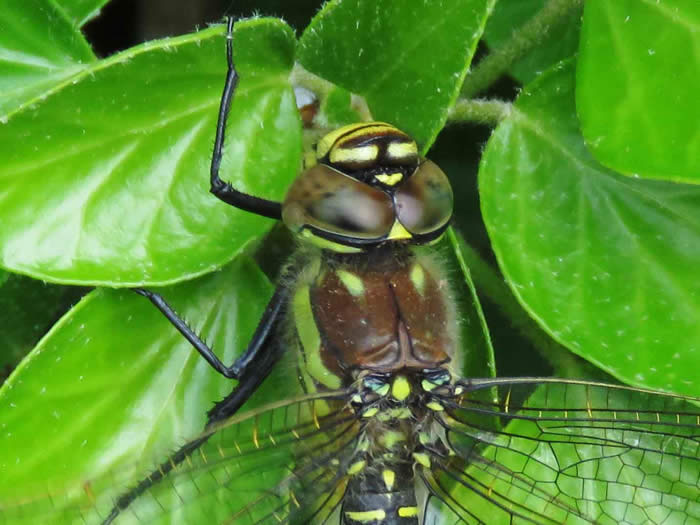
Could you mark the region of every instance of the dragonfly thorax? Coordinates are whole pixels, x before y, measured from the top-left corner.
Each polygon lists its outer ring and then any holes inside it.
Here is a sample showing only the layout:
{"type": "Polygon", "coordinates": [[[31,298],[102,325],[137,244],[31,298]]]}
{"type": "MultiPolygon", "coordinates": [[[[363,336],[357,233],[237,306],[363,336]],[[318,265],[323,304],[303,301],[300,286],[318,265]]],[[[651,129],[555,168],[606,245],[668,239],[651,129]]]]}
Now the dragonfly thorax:
{"type": "Polygon", "coordinates": [[[414,249],[404,248],[376,251],[371,258],[329,255],[315,259],[302,273],[293,295],[291,310],[296,341],[299,349],[301,375],[307,391],[350,387],[363,371],[381,374],[413,376],[426,370],[434,370],[453,366],[458,342],[454,303],[437,259],[415,253],[414,249]]]}

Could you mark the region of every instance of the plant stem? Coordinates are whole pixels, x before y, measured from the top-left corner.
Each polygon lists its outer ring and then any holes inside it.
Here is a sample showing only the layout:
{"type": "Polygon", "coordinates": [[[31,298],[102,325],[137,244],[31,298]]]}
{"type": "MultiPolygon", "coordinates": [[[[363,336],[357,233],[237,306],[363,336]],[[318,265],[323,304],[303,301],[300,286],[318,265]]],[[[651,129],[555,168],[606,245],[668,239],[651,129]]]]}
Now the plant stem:
{"type": "Polygon", "coordinates": [[[462,89],[462,96],[471,98],[488,87],[509,68],[511,64],[523,56],[531,49],[541,43],[552,28],[561,23],[571,11],[583,5],[583,0],[550,0],[537,14],[530,19],[511,36],[510,40],[487,56],[466,76],[462,89]]]}
{"type": "Polygon", "coordinates": [[[493,303],[497,305],[521,335],[530,341],[535,349],[551,364],[555,371],[563,373],[568,370],[577,370],[579,359],[566,348],[554,340],[532,319],[518,302],[499,273],[492,268],[466,241],[460,243],[460,249],[474,281],[479,291],[483,292],[493,303]]]}
{"type": "Polygon", "coordinates": [[[493,126],[497,125],[500,121],[507,117],[512,111],[512,104],[496,100],[478,99],[466,99],[460,98],[449,111],[448,116],[448,120],[454,122],[470,122],[493,126]]]}

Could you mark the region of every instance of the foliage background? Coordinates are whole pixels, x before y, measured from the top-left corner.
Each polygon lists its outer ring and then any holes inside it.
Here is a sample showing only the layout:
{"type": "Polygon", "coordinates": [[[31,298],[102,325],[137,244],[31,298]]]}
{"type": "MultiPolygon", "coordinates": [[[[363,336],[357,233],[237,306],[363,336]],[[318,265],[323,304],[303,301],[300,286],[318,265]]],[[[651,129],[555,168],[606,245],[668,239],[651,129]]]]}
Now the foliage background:
{"type": "MultiPolygon", "coordinates": [[[[141,456],[150,458],[200,429],[206,407],[230,390],[230,384],[214,376],[145,301],[127,292],[103,289],[91,293],[60,321],[54,323],[87,289],[40,283],[21,274],[57,283],[107,286],[176,284],[163,293],[230,361],[254,325],[271,290],[275,264],[253,259],[254,248],[246,239],[260,231],[260,222],[215,205],[207,192],[178,186],[166,197],[175,206],[162,208],[163,182],[146,174],[168,172],[182,178],[206,173],[211,137],[187,133],[194,128],[213,130],[212,96],[223,82],[222,38],[179,38],[149,55],[147,46],[122,60],[118,58],[66,89],[21,108],[0,126],[4,165],[0,172],[3,266],[12,273],[0,273],[2,363],[8,373],[51,326],[55,327],[0,391],[4,446],[2,469],[22,458],[13,474],[18,483],[70,476],[141,456]],[[118,159],[119,147],[128,148],[132,137],[151,141],[102,194],[82,201],[79,173],[89,173],[89,156],[118,159]],[[142,211],[151,209],[162,231],[189,232],[188,240],[160,237],[148,264],[139,266],[139,245],[127,237],[142,211]],[[65,225],[78,215],[87,235],[78,235],[86,259],[62,257],[62,249],[77,237],[65,225]],[[58,463],[55,454],[77,444],[90,450],[79,462],[67,455],[58,463]],[[177,165],[167,160],[191,149],[202,153],[177,165]],[[148,128],[150,112],[161,111],[166,125],[148,128]],[[110,199],[125,188],[146,199],[110,199]],[[232,258],[227,239],[237,246],[234,263],[211,273],[232,258]],[[44,206],[76,198],[77,206],[44,206]],[[191,64],[198,74],[189,78],[182,63],[191,64]],[[214,242],[201,232],[208,228],[218,232],[214,242]],[[134,104],[147,119],[134,122],[134,104]],[[93,101],[76,113],[76,100],[93,101]],[[104,132],[111,142],[89,141],[104,132]],[[130,95],[121,99],[127,74],[130,95]]],[[[697,278],[700,198],[697,191],[698,101],[688,95],[698,83],[698,57],[683,50],[697,47],[699,14],[692,2],[665,2],[660,9],[625,0],[614,4],[590,1],[582,29],[577,11],[525,57],[492,82],[468,80],[466,90],[490,100],[513,100],[519,95],[515,108],[498,104],[499,116],[475,105],[457,105],[429,153],[452,179],[457,198],[456,228],[469,242],[444,247],[455,259],[455,275],[464,280],[458,265],[465,258],[475,276],[491,333],[480,335],[480,313],[467,290],[461,301],[477,313],[465,314],[465,330],[472,330],[477,367],[466,373],[486,376],[493,363],[487,338],[493,338],[499,375],[557,375],[617,379],[636,385],[697,395],[700,366],[697,278]],[[506,116],[492,137],[489,124],[506,116]],[[568,59],[543,75],[558,59],[568,59]]],[[[152,38],[182,34],[232,11],[228,5],[185,2],[180,9],[169,3],[116,1],[83,27],[99,58],[152,38]]],[[[241,70],[250,83],[239,98],[254,114],[273,100],[281,107],[293,107],[283,78],[295,55],[282,26],[240,34],[241,70]]],[[[298,161],[290,112],[258,134],[244,114],[233,123],[254,163],[242,167],[228,164],[245,189],[282,192],[298,161]]],[[[357,92],[370,85],[362,70],[368,63],[343,60],[342,67],[327,66],[332,53],[308,37],[296,50],[305,65],[315,64],[324,78],[357,92]]],[[[512,32],[545,2],[503,2],[491,18],[476,59],[512,40],[512,32]]],[[[317,2],[236,2],[233,14],[281,15],[301,34],[318,8],[317,2]]],[[[426,146],[441,127],[433,121],[421,127],[409,119],[402,123],[426,146]]],[[[415,83],[415,105],[397,110],[397,117],[419,115],[428,102],[415,83]]],[[[56,35],[55,39],[89,62],[87,44],[56,35]]],[[[402,73],[427,61],[389,53],[385,60],[402,60],[402,73]]],[[[56,75],[73,75],[70,59],[56,75]]],[[[392,50],[406,48],[388,42],[372,42],[392,50]]],[[[419,33],[434,29],[427,20],[419,33]]],[[[346,91],[332,91],[342,102],[346,91]]],[[[344,40],[334,48],[342,56],[344,40]]],[[[378,88],[366,98],[386,92],[378,88]]]]}

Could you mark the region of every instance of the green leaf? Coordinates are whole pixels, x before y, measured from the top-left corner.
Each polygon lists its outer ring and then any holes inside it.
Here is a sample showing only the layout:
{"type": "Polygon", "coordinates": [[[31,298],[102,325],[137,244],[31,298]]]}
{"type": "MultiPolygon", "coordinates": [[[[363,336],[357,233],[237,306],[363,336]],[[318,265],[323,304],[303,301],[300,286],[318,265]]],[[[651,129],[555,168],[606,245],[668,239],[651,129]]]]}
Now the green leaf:
{"type": "Polygon", "coordinates": [[[59,5],[64,12],[76,27],[80,27],[99,14],[100,10],[109,0],[54,0],[55,3],[59,5]]]}
{"type": "Polygon", "coordinates": [[[459,279],[455,278],[453,284],[461,332],[460,359],[462,359],[462,377],[496,377],[496,365],[493,348],[487,323],[468,267],[465,261],[463,253],[465,241],[454,229],[450,228],[447,233],[447,242],[451,251],[453,261],[449,262],[448,271],[451,276],[460,275],[459,279]]]}
{"type": "MultiPolygon", "coordinates": [[[[575,9],[549,31],[543,42],[538,45],[524,56],[512,64],[510,68],[510,74],[520,82],[525,84],[533,80],[542,72],[563,59],[569,58],[575,54],[578,48],[582,9],[575,9]]],[[[540,11],[549,0],[529,0],[525,1],[505,1],[497,2],[492,14],[485,28],[484,38],[491,49],[497,49],[510,40],[515,31],[540,11]]]]}
{"type": "MultiPolygon", "coordinates": [[[[0,140],[6,151],[0,173],[1,264],[9,269],[54,282],[119,286],[172,283],[201,275],[223,265],[272,222],[232,208],[210,195],[208,173],[220,97],[226,69],[224,27],[216,27],[191,35],[147,43],[106,59],[54,94],[34,110],[16,115],[8,125],[0,127],[0,140]]],[[[292,30],[278,19],[256,19],[238,23],[235,32],[235,55],[241,78],[231,115],[221,176],[243,191],[270,198],[280,198],[299,167],[301,136],[299,117],[287,77],[293,62],[294,38],[292,30]]]]}
{"type": "Polygon", "coordinates": [[[52,285],[24,277],[0,271],[0,377],[4,366],[11,370],[31,350],[50,327],[63,313],[85,293],[86,289],[52,285]]]}
{"type": "Polygon", "coordinates": [[[298,60],[308,70],[366,98],[374,118],[392,123],[413,136],[423,151],[427,150],[446,121],[448,109],[455,101],[494,0],[437,0],[430,2],[406,4],[383,0],[354,0],[341,2],[337,0],[327,3],[306,29],[300,39],[298,60]]]}
{"type": "MultiPolygon", "coordinates": [[[[34,522],[55,523],[47,517],[37,522],[40,514],[56,512],[88,497],[82,487],[105,472],[136,466],[142,475],[177,446],[202,430],[207,410],[232,390],[234,383],[214,371],[164,317],[146,299],[131,292],[100,289],[88,295],[55,326],[0,390],[0,421],[4,422],[0,440],[0,462],[4,477],[0,488],[1,518],[19,524],[21,516],[34,522]],[[36,503],[21,504],[36,497],[36,503]],[[54,497],[47,500],[47,488],[54,497]],[[19,514],[12,520],[14,509],[19,514]],[[13,502],[21,507],[10,508],[13,502]]],[[[202,334],[225,363],[231,363],[247,344],[266,305],[261,299],[272,295],[272,286],[250,259],[242,256],[222,270],[194,281],[161,290],[164,296],[198,333],[202,334]]],[[[124,488],[114,485],[110,489],[114,495],[124,488]]]]}
{"type": "Polygon", "coordinates": [[[8,127],[2,125],[17,111],[47,96],[58,86],[85,69],[87,65],[95,61],[92,51],[80,32],[61,10],[49,2],[38,0],[5,0],[0,6],[0,129],[8,127]]]}
{"type": "Polygon", "coordinates": [[[697,262],[700,256],[700,187],[626,178],[599,165],[590,155],[579,132],[574,107],[574,67],[570,63],[544,75],[521,94],[512,113],[494,132],[483,156],[479,176],[482,212],[499,264],[514,293],[529,312],[557,341],[621,380],[631,384],[695,395],[700,391],[700,327],[696,321],[700,315],[700,283],[697,278],[697,262]]]}
{"type": "Polygon", "coordinates": [[[700,3],[695,0],[653,1],[625,0],[594,0],[586,2],[579,60],[577,68],[576,102],[583,134],[589,147],[600,162],[624,174],[696,183],[700,182],[700,134],[697,129],[700,118],[700,99],[694,90],[700,83],[700,3]]]}

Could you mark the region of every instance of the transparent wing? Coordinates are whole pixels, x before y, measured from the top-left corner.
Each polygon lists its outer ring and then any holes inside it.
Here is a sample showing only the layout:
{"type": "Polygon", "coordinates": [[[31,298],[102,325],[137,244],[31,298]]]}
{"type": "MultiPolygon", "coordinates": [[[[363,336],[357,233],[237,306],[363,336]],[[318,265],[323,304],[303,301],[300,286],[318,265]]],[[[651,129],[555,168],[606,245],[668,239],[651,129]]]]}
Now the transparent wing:
{"type": "Polygon", "coordinates": [[[440,421],[452,451],[451,455],[434,452],[430,470],[423,468],[420,474],[429,489],[424,523],[525,523],[678,524],[700,523],[700,411],[697,406],[698,400],[637,389],[577,381],[533,378],[463,381],[464,394],[448,407],[440,421]],[[482,401],[490,397],[478,394],[497,389],[497,402],[482,401]]]}
{"type": "Polygon", "coordinates": [[[149,487],[126,508],[115,512],[115,484],[120,485],[122,494],[135,486],[133,474],[120,473],[82,484],[78,489],[90,492],[89,501],[83,506],[61,505],[60,499],[71,500],[67,493],[0,504],[0,523],[62,523],[99,524],[112,517],[115,524],[176,523],[180,524],[231,523],[238,525],[323,522],[335,512],[344,492],[345,482],[343,459],[351,458],[359,431],[359,424],[354,414],[345,404],[346,392],[334,392],[273,403],[233,417],[194,440],[190,444],[203,443],[169,473],[166,464],[141,481],[149,487]],[[161,478],[151,485],[149,477],[161,478]]]}

